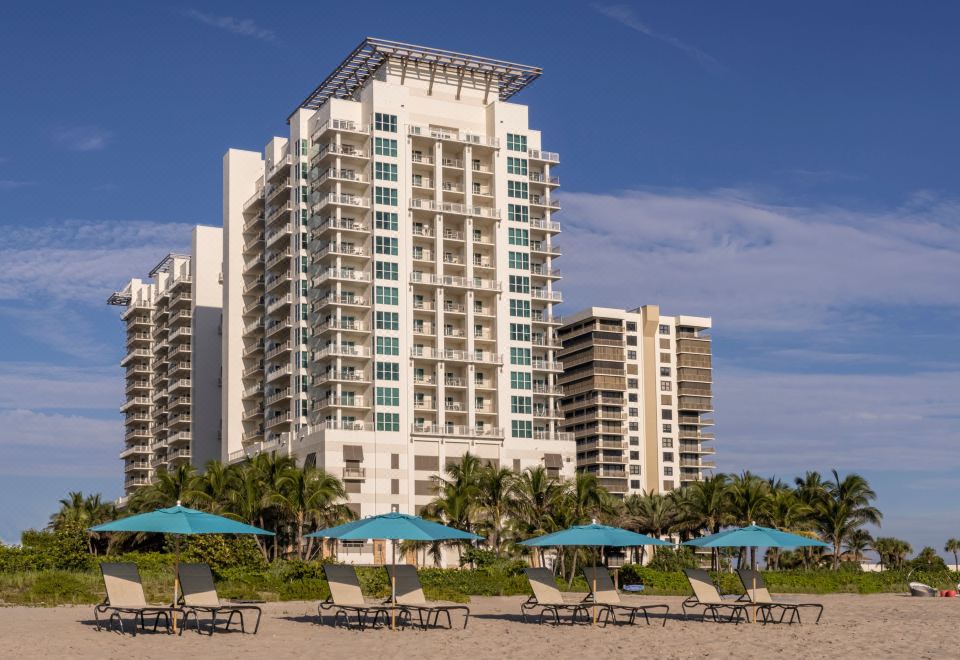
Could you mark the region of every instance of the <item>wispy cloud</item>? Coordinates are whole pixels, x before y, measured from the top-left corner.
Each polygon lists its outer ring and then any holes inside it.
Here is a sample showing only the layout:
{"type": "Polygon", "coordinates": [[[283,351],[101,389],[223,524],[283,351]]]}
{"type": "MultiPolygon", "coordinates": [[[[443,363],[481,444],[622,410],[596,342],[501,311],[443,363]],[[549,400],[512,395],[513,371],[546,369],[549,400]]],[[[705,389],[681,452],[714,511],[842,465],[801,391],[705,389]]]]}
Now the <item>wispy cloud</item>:
{"type": "Polygon", "coordinates": [[[63,148],[74,151],[94,151],[104,149],[113,136],[111,132],[95,126],[76,126],[72,127],[59,127],[53,131],[52,136],[53,142],[63,148]]]}
{"type": "Polygon", "coordinates": [[[118,367],[71,367],[54,363],[32,362],[0,362],[0,409],[27,409],[35,411],[56,410],[95,410],[116,412],[118,403],[122,398],[122,370],[118,367]]]}
{"type": "Polygon", "coordinates": [[[25,187],[36,185],[36,182],[32,181],[10,180],[0,180],[0,191],[4,191],[13,190],[25,187]]]}
{"type": "Polygon", "coordinates": [[[122,445],[122,423],[118,414],[115,422],[76,415],[48,414],[22,409],[0,410],[0,472],[4,476],[47,476],[56,475],[67,477],[119,476],[119,461],[115,459],[122,445]]]}
{"type": "Polygon", "coordinates": [[[201,23],[224,30],[237,35],[256,39],[267,42],[276,42],[276,35],[274,31],[260,26],[251,19],[241,19],[231,16],[219,16],[205,13],[194,9],[186,10],[185,15],[201,23]]]}
{"type": "Polygon", "coordinates": [[[594,9],[605,16],[639,33],[667,44],[681,51],[694,60],[704,68],[714,73],[726,70],[725,66],[712,56],[675,36],[655,30],[638,18],[630,7],[622,5],[593,5],[594,9]]]}

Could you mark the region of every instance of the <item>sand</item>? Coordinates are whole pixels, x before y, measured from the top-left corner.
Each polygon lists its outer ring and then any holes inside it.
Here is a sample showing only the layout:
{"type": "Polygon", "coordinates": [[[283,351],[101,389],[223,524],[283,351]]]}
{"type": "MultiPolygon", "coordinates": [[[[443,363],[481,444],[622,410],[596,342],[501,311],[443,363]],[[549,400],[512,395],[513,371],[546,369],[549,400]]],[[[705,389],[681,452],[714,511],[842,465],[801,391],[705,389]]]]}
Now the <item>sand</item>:
{"type": "MultiPolygon", "coordinates": [[[[405,630],[371,629],[359,631],[317,625],[315,604],[305,602],[267,603],[257,636],[235,633],[201,636],[190,630],[181,637],[158,633],[125,635],[94,629],[91,606],[44,608],[0,607],[0,658],[214,658],[267,657],[271,659],[320,657],[365,659],[418,657],[435,658],[615,658],[639,655],[663,658],[700,657],[799,657],[958,657],[956,633],[960,615],[960,599],[924,599],[888,594],[882,595],[832,595],[784,600],[817,600],[827,607],[820,625],[733,625],[682,619],[673,613],[665,627],[640,625],[597,628],[582,625],[557,627],[522,623],[519,616],[520,597],[476,597],[471,602],[472,615],[467,628],[450,630],[405,630]]],[[[680,597],[637,598],[637,602],[664,602],[679,613],[680,597]]]]}

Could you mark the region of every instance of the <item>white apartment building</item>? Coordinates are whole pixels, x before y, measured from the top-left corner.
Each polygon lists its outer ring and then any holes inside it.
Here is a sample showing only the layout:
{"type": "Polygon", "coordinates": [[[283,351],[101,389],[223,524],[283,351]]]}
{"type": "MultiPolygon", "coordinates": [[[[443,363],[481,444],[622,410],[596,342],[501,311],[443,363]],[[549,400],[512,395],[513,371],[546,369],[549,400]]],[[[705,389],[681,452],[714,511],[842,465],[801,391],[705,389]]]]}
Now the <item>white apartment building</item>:
{"type": "Polygon", "coordinates": [[[236,462],[261,452],[282,452],[344,479],[353,509],[363,516],[395,510],[414,513],[433,498],[431,477],[467,452],[516,471],[540,464],[561,477],[573,474],[576,448],[557,405],[560,396],[556,304],[560,302],[557,235],[558,154],[542,150],[540,132],[529,127],[528,108],[508,100],[541,74],[539,69],[486,58],[367,38],[289,115],[289,134],[271,139],[262,153],[230,149],[223,160],[223,460],[236,462]]]}
{"type": "Polygon", "coordinates": [[[223,295],[220,272],[223,240],[222,229],[199,226],[192,231],[191,255],[169,254],[149,272],[149,280],[133,279],[122,289],[109,296],[108,304],[127,307],[120,316],[126,327],[126,352],[120,363],[125,368],[126,398],[121,410],[125,416],[124,448],[119,456],[124,462],[124,492],[127,497],[138,487],[152,483],[158,470],[189,463],[201,468],[207,461],[220,458],[220,317],[223,295]]]}
{"type": "Polygon", "coordinates": [[[662,316],[657,305],[648,305],[632,310],[592,307],[566,317],[558,333],[564,345],[560,354],[564,362],[562,408],[565,418],[561,426],[576,438],[578,470],[594,473],[611,493],[622,494],[665,492],[699,479],[716,464],[706,458],[714,454],[714,433],[707,431],[713,424],[712,379],[711,318],[688,316],[662,316]]]}

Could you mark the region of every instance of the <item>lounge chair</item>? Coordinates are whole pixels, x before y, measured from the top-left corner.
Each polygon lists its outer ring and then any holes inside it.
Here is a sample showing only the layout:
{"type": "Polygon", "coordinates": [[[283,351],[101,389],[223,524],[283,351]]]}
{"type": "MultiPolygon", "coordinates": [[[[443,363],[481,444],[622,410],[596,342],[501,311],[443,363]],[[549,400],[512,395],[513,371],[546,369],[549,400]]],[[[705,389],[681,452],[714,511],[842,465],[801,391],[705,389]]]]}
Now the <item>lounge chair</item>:
{"type": "MultiPolygon", "coordinates": [[[[337,625],[342,617],[345,626],[350,627],[350,613],[357,617],[357,627],[362,630],[369,625],[375,627],[382,617],[384,625],[389,624],[392,607],[381,604],[372,604],[365,601],[354,567],[349,565],[326,564],[324,568],[331,595],[329,599],[320,603],[318,607],[318,614],[322,623],[324,610],[332,610],[334,615],[333,626],[337,625]],[[372,615],[372,621],[367,620],[372,615]]],[[[409,619],[409,613],[400,608],[401,619],[409,619]]]]}
{"type": "Polygon", "coordinates": [[[766,606],[771,612],[775,609],[780,609],[781,613],[777,622],[782,623],[785,615],[790,612],[789,624],[796,622],[801,623],[800,608],[817,608],[816,624],[818,624],[824,609],[823,605],[818,603],[791,603],[775,601],[767,589],[760,573],[749,569],[742,569],[737,572],[745,591],[744,599],[766,606]]]}
{"type": "MultiPolygon", "coordinates": [[[[590,620],[589,607],[582,602],[571,602],[565,601],[561,592],[557,588],[555,578],[552,572],[545,568],[524,568],[533,592],[532,596],[520,606],[522,618],[526,623],[528,611],[539,609],[539,623],[544,623],[546,614],[552,614],[556,624],[560,624],[560,612],[571,612],[571,624],[575,623],[578,614],[583,614],[585,622],[590,620]]],[[[607,606],[600,606],[603,610],[607,606]]]]}
{"type": "Polygon", "coordinates": [[[646,623],[650,624],[649,614],[648,610],[663,610],[663,625],[665,625],[669,611],[669,606],[665,604],[641,605],[628,603],[622,600],[607,569],[602,567],[585,567],[583,570],[588,586],[591,590],[590,601],[606,606],[608,615],[616,623],[616,611],[622,611],[628,613],[629,617],[628,624],[634,624],[638,613],[642,613],[646,623]]]}
{"type": "Polygon", "coordinates": [[[445,615],[448,622],[448,627],[452,628],[450,612],[460,610],[464,612],[464,628],[466,628],[469,618],[470,610],[467,606],[432,602],[427,602],[415,567],[411,565],[387,565],[388,576],[392,579],[396,576],[396,602],[398,606],[418,613],[421,627],[436,626],[441,614],[445,615]]]}
{"type": "Polygon", "coordinates": [[[197,633],[201,632],[200,613],[209,613],[211,617],[209,634],[213,635],[216,629],[217,617],[220,613],[228,614],[223,630],[227,632],[237,615],[241,633],[246,632],[243,614],[246,611],[255,611],[257,616],[252,635],[257,633],[262,613],[259,607],[252,605],[222,604],[218,596],[209,566],[205,564],[178,564],[178,571],[181,593],[179,604],[184,609],[184,618],[180,633],[186,628],[192,615],[196,625],[197,633]]]}
{"type": "Polygon", "coordinates": [[[133,634],[137,634],[137,618],[139,618],[140,627],[146,630],[146,615],[155,616],[153,630],[156,631],[162,616],[169,633],[171,622],[171,614],[182,610],[175,607],[149,605],[146,601],[139,572],[136,565],[132,563],[112,563],[106,562],[100,564],[106,592],[106,597],[103,603],[95,606],[94,612],[97,630],[102,630],[100,615],[109,612],[108,626],[112,631],[115,620],[121,634],[124,632],[122,614],[133,614],[134,625],[133,634]]]}
{"type": "Polygon", "coordinates": [[[682,606],[684,617],[687,617],[687,609],[704,608],[702,620],[706,620],[710,614],[715,622],[720,622],[719,614],[721,610],[730,610],[729,621],[739,623],[742,617],[749,620],[748,606],[757,606],[763,613],[763,622],[767,623],[767,606],[738,600],[734,601],[724,600],[712,581],[708,573],[701,569],[684,569],[685,574],[695,594],[683,601],[682,606]]]}

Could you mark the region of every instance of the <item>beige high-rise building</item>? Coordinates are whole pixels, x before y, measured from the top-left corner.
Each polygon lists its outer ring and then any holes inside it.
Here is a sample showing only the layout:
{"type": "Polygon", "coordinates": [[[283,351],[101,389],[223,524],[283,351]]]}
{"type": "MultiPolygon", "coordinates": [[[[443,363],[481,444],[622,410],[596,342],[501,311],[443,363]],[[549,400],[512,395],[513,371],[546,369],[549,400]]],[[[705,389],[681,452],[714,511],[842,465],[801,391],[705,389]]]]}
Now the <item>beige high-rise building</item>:
{"type": "Polygon", "coordinates": [[[691,316],[660,316],[659,306],[649,305],[630,310],[591,307],[566,318],[558,333],[564,348],[558,353],[563,362],[561,407],[565,418],[561,426],[575,437],[578,470],[596,474],[601,484],[614,494],[667,491],[702,478],[705,471],[716,465],[705,457],[715,454],[713,433],[707,431],[713,424],[712,382],[711,319],[691,316]]]}
{"type": "Polygon", "coordinates": [[[327,470],[345,481],[352,507],[363,516],[393,510],[416,512],[433,498],[432,476],[467,452],[515,471],[540,464],[559,476],[571,476],[575,463],[573,439],[561,426],[556,304],[560,302],[557,267],[558,155],[542,149],[540,132],[530,127],[527,107],[509,100],[541,74],[537,67],[367,38],[290,114],[288,134],[270,140],[263,153],[231,150],[224,156],[223,458],[234,463],[261,452],[280,452],[327,470]]]}
{"type": "Polygon", "coordinates": [[[149,280],[133,279],[121,290],[111,294],[107,304],[127,307],[120,316],[126,327],[126,353],[119,364],[125,368],[126,398],[121,410],[125,416],[124,448],[119,456],[124,462],[124,492],[127,497],[138,487],[152,483],[159,469],[171,470],[184,463],[201,467],[209,460],[220,458],[220,316],[223,297],[220,272],[223,234],[220,228],[198,226],[193,230],[191,255],[169,254],[149,272],[149,280]]]}

